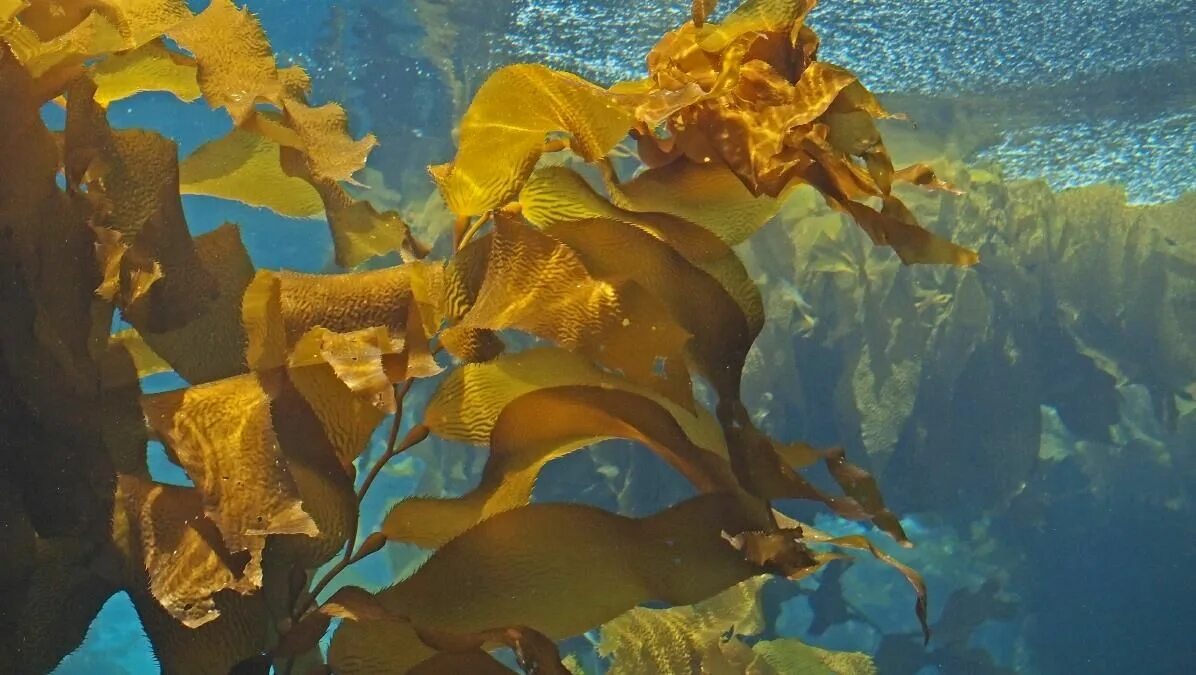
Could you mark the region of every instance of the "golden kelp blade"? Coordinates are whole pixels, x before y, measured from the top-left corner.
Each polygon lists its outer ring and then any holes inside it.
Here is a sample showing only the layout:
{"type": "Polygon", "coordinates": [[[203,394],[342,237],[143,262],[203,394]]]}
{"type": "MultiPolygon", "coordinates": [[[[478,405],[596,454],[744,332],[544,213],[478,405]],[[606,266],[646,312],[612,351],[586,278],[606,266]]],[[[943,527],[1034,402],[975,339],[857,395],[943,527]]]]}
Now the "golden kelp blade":
{"type": "MultiPolygon", "coordinates": [[[[314,619],[325,627],[331,618],[341,618],[361,624],[365,632],[381,629],[388,630],[393,639],[410,643],[409,653],[413,651],[424,657],[429,654],[429,647],[439,651],[404,672],[410,674],[468,673],[475,675],[494,673],[505,675],[512,672],[484,651],[487,646],[505,645],[513,649],[517,661],[525,672],[547,675],[568,675],[555,644],[543,634],[524,626],[498,627],[472,634],[454,634],[428,629],[416,629],[406,617],[394,614],[387,610],[375,595],[361,588],[349,586],[338,590],[324,605],[303,620],[314,619]]],[[[342,672],[358,672],[361,668],[355,654],[335,655],[342,672]]]]}
{"type": "Polygon", "coordinates": [[[812,647],[792,638],[754,641],[765,628],[759,593],[769,577],[757,576],[740,583],[713,597],[693,605],[661,609],[635,608],[602,626],[598,653],[611,661],[610,675],[636,675],[640,673],[757,673],[761,675],[789,675],[796,673],[815,675],[876,675],[876,668],[865,654],[834,652],[812,647]]]}
{"type": "Polygon", "coordinates": [[[395,401],[390,379],[385,372],[383,360],[401,353],[402,346],[392,344],[385,329],[367,329],[346,334],[338,334],[316,327],[300,339],[288,357],[287,376],[320,421],[323,432],[334,448],[342,466],[347,468],[366,447],[374,430],[384,417],[395,409],[395,401]]]}
{"type": "Polygon", "coordinates": [[[592,276],[613,283],[629,278],[655,297],[667,310],[675,322],[692,335],[686,352],[698,371],[711,383],[723,403],[739,400],[740,378],[749,348],[756,337],[740,305],[716,279],[692,264],[668,244],[636,226],[608,219],[591,219],[572,223],[560,223],[549,228],[546,233],[559,240],[576,252],[592,276]]]}
{"type": "Polygon", "coordinates": [[[247,374],[186,389],[145,397],[142,402],[149,423],[173,452],[204,497],[204,511],[216,524],[231,550],[244,550],[266,534],[303,534],[314,537],[319,529],[303,510],[296,487],[283,461],[271,414],[271,398],[278,385],[255,374],[247,374]]]}
{"type": "Polygon", "coordinates": [[[287,175],[307,182],[315,189],[324,207],[333,238],[337,266],[353,267],[373,257],[398,252],[406,263],[423,256],[427,251],[414,241],[408,226],[395,210],[379,214],[369,202],[352,198],[334,179],[318,177],[312,167],[311,157],[289,147],[281,147],[281,170],[287,175]]]}
{"type": "Polygon", "coordinates": [[[567,349],[578,352],[612,368],[621,368],[626,376],[642,384],[649,384],[687,406],[692,400],[692,389],[683,354],[689,335],[644,288],[634,283],[622,283],[618,287],[590,276],[576,252],[558,240],[511,218],[497,218],[485,274],[475,300],[463,319],[441,332],[442,343],[452,352],[455,337],[465,330],[500,330],[514,328],[550,340],[567,349]]]}
{"type": "Polygon", "coordinates": [[[716,670],[720,665],[725,669],[732,666],[715,647],[729,637],[756,635],[765,628],[765,619],[758,598],[760,590],[769,578],[762,575],[750,578],[698,603],[662,609],[637,607],[602,625],[598,654],[611,661],[610,674],[615,675],[630,675],[649,672],[668,673],[694,672],[692,660],[701,659],[700,672],[732,672],[716,670]]]}
{"type": "Polygon", "coordinates": [[[597,367],[593,362],[577,354],[556,348],[535,348],[521,352],[504,355],[486,363],[466,364],[454,370],[443,380],[425,408],[424,421],[435,434],[444,438],[482,445],[489,444],[492,431],[501,411],[516,398],[541,388],[569,386],[599,387],[623,390],[649,399],[666,409],[683,428],[694,444],[721,456],[726,457],[726,447],[721,428],[711,414],[702,407],[690,411],[649,389],[597,367]]]}
{"type": "Polygon", "coordinates": [[[596,161],[609,153],[634,124],[631,113],[622,107],[610,93],[576,76],[536,65],[520,64],[498,70],[482,85],[462,120],[458,153],[451,164],[433,168],[433,174],[450,209],[459,216],[477,215],[504,205],[514,199],[540,157],[549,134],[561,132],[569,135],[571,149],[588,161],[596,161]]]}
{"type": "MultiPolygon", "coordinates": [[[[475,633],[496,626],[529,626],[555,640],[577,634],[603,623],[648,599],[690,605],[760,572],[722,539],[721,532],[742,532],[762,524],[762,515],[747,511],[734,496],[712,494],[694,498],[644,520],[630,519],[587,506],[559,504],[535,504],[493,516],[440,548],[412,577],[377,594],[387,611],[410,619],[415,628],[456,633],[475,633]],[[451,588],[471,601],[465,605],[444,602],[444,588],[451,588]]],[[[389,638],[396,631],[370,628],[368,624],[345,622],[334,636],[330,662],[337,673],[401,672],[434,653],[429,649],[422,652],[389,638]]]]}
{"type": "Polygon", "coordinates": [[[521,191],[518,202],[522,216],[541,229],[592,219],[602,219],[619,221],[633,225],[670,246],[694,266],[714,278],[737,303],[746,321],[749,334],[756,335],[764,325],[763,305],[759,290],[732,249],[707,229],[672,214],[651,212],[636,212],[617,207],[598,194],[579,174],[565,167],[546,167],[535,172],[521,191]]]}
{"type": "Polygon", "coordinates": [[[173,94],[184,102],[194,101],[201,96],[197,80],[197,67],[194,59],[168,49],[158,38],[132,51],[107,56],[90,69],[90,75],[97,87],[95,98],[96,102],[106,107],[112,102],[146,91],[165,91],[173,94]]]}
{"type": "Polygon", "coordinates": [[[365,165],[367,157],[377,142],[371,133],[355,141],[348,133],[348,115],[339,104],[329,103],[316,107],[311,107],[299,100],[289,99],[284,104],[284,122],[287,128],[293,131],[301,145],[296,148],[302,150],[310,173],[317,178],[333,181],[353,181],[353,175],[365,165]]]}
{"type": "Polygon", "coordinates": [[[170,27],[191,16],[186,0],[140,0],[133,2],[122,0],[63,0],[59,2],[35,1],[27,3],[29,7],[18,16],[23,24],[34,31],[42,40],[50,41],[67,35],[94,16],[100,16],[114,28],[120,36],[123,50],[134,49],[159,36],[170,27]]]}
{"type": "Polygon", "coordinates": [[[253,113],[254,105],[260,101],[282,107],[284,91],[272,51],[257,19],[245,8],[238,9],[230,0],[213,0],[201,13],[169,30],[169,37],[194,55],[199,65],[198,82],[205,98],[212,107],[225,107],[237,125],[245,122],[253,113]]]}
{"type": "Polygon", "coordinates": [[[307,180],[285,173],[280,163],[280,145],[256,133],[236,127],[225,136],[206,143],[199,147],[180,164],[180,191],[184,194],[208,195],[268,208],[282,215],[294,217],[308,217],[318,215],[324,210],[320,195],[307,180]]]}
{"type": "Polygon", "coordinates": [[[246,357],[251,368],[266,369],[283,365],[289,352],[304,334],[318,326],[340,334],[378,326],[386,328],[390,335],[405,335],[409,302],[415,301],[423,306],[436,305],[435,299],[419,297],[431,287],[426,283],[440,269],[427,263],[412,263],[383,269],[332,275],[318,275],[287,272],[259,272],[245,292],[242,314],[247,336],[246,357]]]}
{"type": "Polygon", "coordinates": [[[196,628],[216,619],[220,615],[211,596],[222,590],[229,589],[245,594],[257,591],[262,583],[261,557],[264,539],[246,553],[235,555],[223,543],[216,525],[204,515],[202,497],[198,490],[155,483],[131,476],[121,476],[118,483],[114,539],[131,559],[130,569],[139,570],[135,577],[146,576],[149,590],[166,611],[189,628],[196,628]]]}
{"type": "Polygon", "coordinates": [[[528,504],[539,473],[548,462],[607,438],[623,438],[638,441],[654,451],[702,492],[737,492],[739,487],[725,458],[694,444],[667,410],[647,398],[624,391],[584,386],[569,386],[540,389],[520,396],[504,407],[491,433],[489,457],[478,488],[460,498],[446,499],[410,498],[394,506],[383,523],[382,530],[389,538],[431,548],[437,548],[488,517],[528,504]]]}
{"type": "Polygon", "coordinates": [[[753,195],[730,169],[718,162],[699,164],[686,161],[677,161],[660,168],[644,171],[631,180],[617,185],[608,184],[612,200],[619,207],[638,212],[662,212],[677,216],[706,228],[729,245],[741,243],[753,234],[780,210],[780,200],[770,197],[753,195]]]}
{"type": "Polygon", "coordinates": [[[808,13],[816,4],[817,0],[746,0],[701,40],[701,48],[706,51],[715,52],[722,50],[739,37],[751,32],[784,32],[795,31],[808,13]]]}

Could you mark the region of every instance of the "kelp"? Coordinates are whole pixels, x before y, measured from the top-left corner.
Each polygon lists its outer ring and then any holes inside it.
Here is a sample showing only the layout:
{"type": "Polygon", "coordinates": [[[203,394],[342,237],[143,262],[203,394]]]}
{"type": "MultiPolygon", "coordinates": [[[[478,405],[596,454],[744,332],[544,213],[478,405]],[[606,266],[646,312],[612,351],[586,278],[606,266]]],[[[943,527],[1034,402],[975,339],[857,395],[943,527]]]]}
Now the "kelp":
{"type": "MultiPolygon", "coordinates": [[[[322,659],[315,645],[337,618],[327,665],[335,672],[502,672],[487,650],[506,645],[527,672],[566,672],[555,641],[595,628],[649,601],[689,606],[763,573],[798,582],[851,549],[865,550],[899,570],[915,588],[917,617],[926,628],[926,590],[917,574],[859,536],[831,538],[773,511],[776,499],[809,499],[909,542],[871,475],[836,451],[771,438],[759,429],[741,395],[741,378],[766,321],[762,294],[731,246],[750,240],[798,185],[808,185],[906,263],[973,264],[976,255],[920,228],[892,189],[894,180],[943,187],[923,166],[895,171],[872,120],[887,115],[852,74],[816,60],[817,37],[802,23],[811,2],[751,1],[711,24],[712,1],[693,4],[693,20],[665,37],[648,57],[650,78],[607,89],[543,66],[520,64],[494,72],[463,115],[457,155],[430,172],[456,221],[450,255],[433,261],[396,211],[380,212],[350,190],[376,139],[352,136],[340,105],[309,103],[310,80],[299,67],[279,67],[256,17],[230,0],[214,0],[198,15],[178,0],[141,2],[33,2],[0,12],[0,273],[7,317],[0,332],[1,485],[18,485],[12,546],[34,558],[0,579],[15,595],[2,617],[17,633],[0,655],[17,673],[44,670],[72,649],[100,603],[117,590],[129,593],[165,672],[283,671],[322,659]],[[549,463],[610,438],[649,448],[692,486],[694,495],[638,519],[583,504],[535,502],[533,492],[549,463]],[[183,215],[183,193],[232,199],[294,217],[324,214],[340,273],[316,275],[256,269],[232,223],[195,238],[183,215]],[[361,503],[385,465],[433,435],[489,448],[481,483],[464,497],[414,497],[393,506],[380,530],[358,541],[361,503]],[[112,128],[105,106],[147,90],[225,110],[234,128],[180,161],[175,142],[151,130],[112,128]],[[336,576],[392,540],[434,549],[419,570],[375,594],[348,586],[324,598],[336,576]],[[151,437],[187,475],[191,485],[167,485],[150,477],[145,454],[151,437]],[[622,183],[611,156],[629,135],[647,171],[622,183]],[[412,386],[449,368],[424,410],[404,415],[412,386]],[[567,167],[538,167],[545,154],[559,153],[598,168],[601,184],[567,167]],[[820,460],[843,494],[825,494],[799,473],[820,460]],[[142,393],[142,378],[170,370],[186,382],[170,392],[142,393]],[[51,133],[38,111],[49,100],[66,106],[66,129],[51,133]],[[364,455],[371,437],[387,426],[380,454],[364,455]],[[393,253],[402,264],[350,269],[393,253]],[[47,609],[75,590],[81,600],[68,610],[47,609]],[[133,327],[112,333],[115,312],[133,327]]],[[[699,646],[692,636],[674,645],[656,645],[779,673],[811,665],[835,670],[838,658],[786,639],[699,646]]]]}
{"type": "MultiPolygon", "coordinates": [[[[964,190],[918,211],[936,212],[936,229],[977,245],[987,254],[984,273],[922,273],[871,254],[865,239],[813,204],[780,216],[810,223],[803,231],[768,230],[752,243],[756,261],[770,277],[791,277],[793,289],[818,310],[816,327],[795,343],[783,323],[767,328],[757,344],[768,363],[749,364],[747,399],[757,402],[760,390],[785,403],[785,414],[812,439],[833,437],[889,488],[887,496],[903,509],[950,511],[959,517],[1005,506],[1043,466],[1040,455],[1043,405],[1055,409],[1068,430],[1087,442],[1110,443],[1124,409],[1122,388],[1138,383],[1150,391],[1161,423],[1173,418],[1194,378],[1189,345],[1174,332],[1189,316],[1191,253],[1181,232],[1182,203],[1144,207],[1127,206],[1123,191],[1111,186],[1095,186],[1055,193],[1040,183],[1006,182],[990,172],[941,163],[938,174],[964,190]],[[832,407],[820,394],[828,381],[835,382],[840,398],[832,407]],[[916,474],[926,480],[916,488],[906,487],[916,474]],[[790,254],[798,260],[797,270],[787,269],[790,254]]],[[[766,306],[780,305],[787,290],[766,290],[766,306]]]]}
{"type": "Polygon", "coordinates": [[[829,651],[806,645],[795,639],[758,640],[765,626],[758,596],[767,577],[754,577],[694,605],[662,609],[636,608],[602,625],[598,653],[611,661],[610,673],[614,675],[648,672],[674,673],[685,672],[748,672],[768,674],[792,673],[870,675],[877,670],[865,654],[829,651]]]}

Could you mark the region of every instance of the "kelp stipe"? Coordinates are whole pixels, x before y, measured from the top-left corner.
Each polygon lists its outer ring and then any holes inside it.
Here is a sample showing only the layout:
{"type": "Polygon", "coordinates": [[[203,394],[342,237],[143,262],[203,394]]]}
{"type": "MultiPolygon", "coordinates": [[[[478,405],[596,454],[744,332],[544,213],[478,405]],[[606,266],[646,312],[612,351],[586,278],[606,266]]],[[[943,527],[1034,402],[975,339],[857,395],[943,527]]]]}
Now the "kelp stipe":
{"type": "MultiPolygon", "coordinates": [[[[818,38],[802,23],[812,1],[750,0],[717,25],[705,21],[714,2],[694,2],[694,20],[666,36],[649,55],[649,78],[606,89],[539,65],[510,65],[487,79],[464,115],[456,158],[430,170],[456,220],[451,257],[433,262],[399,216],[350,197],[344,186],[363,165],[375,139],[348,135],[345,112],[335,104],[312,106],[302,69],[278,67],[255,17],[223,0],[194,15],[182,0],[3,4],[0,48],[3,354],[5,529],[3,658],[17,673],[46,671],[74,647],[106,597],[128,591],[165,672],[212,673],[329,668],[334,672],[503,672],[486,649],[507,644],[529,672],[565,672],[555,641],[604,624],[649,600],[692,606],[733,587],[750,601],[758,574],[804,578],[851,549],[864,550],[898,569],[915,588],[917,617],[926,626],[925,588],[918,575],[859,536],[834,538],[772,510],[772,499],[815,499],[840,516],[870,521],[904,545],[909,541],[871,476],[836,451],[776,441],[755,427],[739,393],[748,350],[765,323],[761,294],[730,247],[753,235],[794,185],[808,184],[906,263],[973,264],[977,255],[921,228],[891,190],[894,180],[943,188],[927,166],[895,170],[872,121],[887,114],[851,73],[816,60],[818,38]],[[543,465],[605,438],[633,439],[659,455],[691,483],[698,495],[640,520],[577,504],[528,503],[543,465]],[[325,213],[340,267],[397,251],[404,264],[327,276],[255,270],[233,224],[192,238],[180,208],[182,193],[234,199],[294,216],[325,213]],[[384,464],[433,435],[489,446],[490,455],[478,489],[458,499],[411,499],[394,506],[379,532],[357,541],[358,506],[384,464]],[[111,129],[105,105],[150,89],[226,110],[235,129],[179,162],[174,142],[152,131],[111,129]],[[416,573],[375,594],[350,586],[320,599],[337,574],[389,542],[414,542],[436,550],[416,573]],[[161,440],[194,487],[159,484],[150,478],[145,459],[147,438],[161,440]],[[451,362],[419,422],[403,430],[403,405],[412,384],[438,375],[451,362]],[[645,171],[622,182],[610,155],[629,134],[645,171]],[[604,192],[569,167],[541,168],[540,159],[554,152],[598,167],[604,192]],[[387,450],[357,478],[355,464],[378,424],[389,424],[387,450]],[[142,396],[139,379],[169,369],[190,384],[177,391],[142,396]],[[823,463],[843,494],[825,494],[798,471],[823,463]],[[66,107],[66,129],[51,133],[38,112],[50,100],[66,107]],[[317,644],[334,617],[341,619],[324,666],[317,644]],[[694,397],[695,377],[709,385],[718,400],[712,411],[694,397]],[[540,339],[536,349],[510,351],[512,331],[540,339]],[[114,310],[134,328],[109,336],[114,310]]],[[[795,642],[773,640],[731,646],[713,658],[773,668],[843,658],[795,642]]],[[[707,649],[695,632],[668,649],[707,649]]]]}

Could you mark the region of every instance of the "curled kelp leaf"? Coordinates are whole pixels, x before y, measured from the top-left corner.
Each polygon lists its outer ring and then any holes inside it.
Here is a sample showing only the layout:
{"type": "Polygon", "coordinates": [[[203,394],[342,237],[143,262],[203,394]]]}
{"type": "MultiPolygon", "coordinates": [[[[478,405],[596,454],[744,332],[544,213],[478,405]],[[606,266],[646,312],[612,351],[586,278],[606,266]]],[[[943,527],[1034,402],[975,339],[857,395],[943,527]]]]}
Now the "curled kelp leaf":
{"type": "Polygon", "coordinates": [[[149,348],[190,384],[200,384],[246,372],[245,350],[246,338],[241,319],[241,306],[244,293],[256,272],[241,238],[239,228],[231,224],[226,224],[195,238],[195,248],[203,268],[217,283],[217,295],[198,317],[176,329],[138,334],[149,348]]]}
{"type": "Polygon", "coordinates": [[[746,0],[727,16],[722,22],[702,38],[701,47],[707,51],[720,51],[736,39],[748,33],[759,32],[763,33],[786,32],[796,33],[805,17],[816,4],[816,0],[746,0]]]}
{"type": "MultiPolygon", "coordinates": [[[[706,93],[669,113],[666,135],[637,132],[643,159],[655,171],[685,171],[687,165],[718,167],[737,176],[751,196],[781,197],[798,184],[810,184],[824,194],[831,205],[854,218],[878,245],[892,246],[905,263],[945,263],[966,266],[978,261],[974,252],[939,238],[920,227],[898,199],[889,193],[896,173],[873,119],[890,116],[851,72],[814,59],[818,37],[802,23],[813,2],[777,2],[762,0],[744,3],[720,25],[698,30],[692,23],[668,35],[654,49],[649,59],[650,78],[634,88],[640,96],[650,96],[655,90],[679,92],[685,84],[699,83],[706,93]],[[886,206],[880,212],[856,200],[867,197],[883,197],[886,206]]],[[[931,184],[933,175],[915,167],[901,177],[931,184]]],[[[752,201],[740,196],[725,206],[740,211],[752,201]]],[[[622,188],[611,185],[612,196],[619,205],[635,209],[622,201],[622,188]]],[[[724,217],[711,218],[716,233],[727,229],[724,217]]],[[[698,212],[688,218],[702,225],[707,221],[698,212]]],[[[657,210],[680,213],[663,204],[657,210]]]]}
{"type": "Polygon", "coordinates": [[[907,547],[912,546],[897,517],[886,506],[875,479],[870,473],[846,460],[845,451],[841,448],[834,448],[825,454],[825,463],[829,472],[847,496],[859,503],[877,527],[894,537],[897,542],[907,547]]]}
{"type": "Polygon", "coordinates": [[[261,587],[261,557],[265,538],[259,538],[249,549],[239,552],[230,551],[224,544],[216,524],[205,516],[202,495],[195,489],[159,484],[131,476],[120,476],[117,488],[117,505],[113,538],[129,558],[132,577],[137,580],[144,579],[153,598],[174,618],[190,628],[196,628],[216,619],[220,615],[212,596],[226,588],[242,594],[252,593],[261,587]]]}
{"type": "Polygon", "coordinates": [[[74,83],[69,92],[64,148],[65,174],[70,187],[86,185],[88,198],[95,206],[92,227],[102,228],[98,248],[105,277],[98,292],[117,300],[127,319],[144,333],[176,329],[201,314],[217,293],[217,282],[204,269],[184,219],[178,188],[177,146],[154,132],[135,130],[111,130],[102,108],[94,102],[95,84],[83,77],[74,83]]]}
{"type": "Polygon", "coordinates": [[[303,510],[296,487],[282,460],[271,414],[271,400],[279,385],[272,377],[250,373],[189,388],[145,397],[142,401],[148,423],[170,449],[202,494],[204,511],[216,524],[229,547],[235,551],[249,548],[254,540],[268,534],[303,534],[314,537],[318,531],[313,521],[303,510]]]}
{"type": "Polygon", "coordinates": [[[284,91],[272,51],[257,19],[245,8],[238,9],[230,0],[213,0],[201,13],[171,29],[167,35],[194,56],[198,64],[198,82],[204,97],[212,107],[224,107],[238,125],[244,122],[253,114],[255,104],[261,101],[281,107],[284,91]]]}
{"type": "Polygon", "coordinates": [[[393,210],[380,213],[367,201],[354,199],[334,180],[320,177],[312,170],[310,156],[284,146],[281,150],[281,167],[288,175],[302,179],[314,187],[322,201],[332,234],[337,266],[353,267],[372,257],[398,252],[405,261],[410,262],[427,254],[427,249],[415,241],[406,222],[393,210]]]}
{"type": "Polygon", "coordinates": [[[738,485],[725,458],[694,444],[670,413],[651,399],[625,391],[583,386],[544,388],[524,394],[507,404],[497,418],[490,437],[490,454],[478,487],[462,497],[451,499],[408,498],[392,508],[381,528],[389,538],[435,549],[486,518],[528,504],[541,469],[549,462],[604,439],[623,438],[638,441],[657,453],[702,492],[737,492],[738,485]]]}
{"type": "Polygon", "coordinates": [[[405,378],[405,373],[396,373],[394,380],[389,376],[384,362],[398,357],[403,351],[402,342],[393,340],[384,328],[366,329],[349,333],[336,333],[316,327],[300,339],[287,357],[287,376],[320,421],[324,434],[328,438],[344,466],[348,468],[367,445],[374,430],[386,415],[394,412],[396,405],[393,383],[405,378]]]}
{"type": "Polygon", "coordinates": [[[621,183],[608,182],[611,198],[616,205],[632,211],[669,213],[704,227],[730,246],[740,243],[753,234],[780,210],[780,201],[771,197],[753,195],[732,171],[720,163],[696,163],[679,161],[642,172],[629,181],[621,183]]]}
{"type": "Polygon", "coordinates": [[[283,215],[298,217],[315,216],[323,210],[323,203],[317,190],[305,179],[286,174],[281,165],[279,144],[259,134],[239,128],[235,128],[223,137],[203,144],[180,164],[180,189],[183,194],[209,195],[238,201],[255,206],[264,206],[283,215]]]}
{"type": "Polygon", "coordinates": [[[702,407],[690,411],[645,387],[602,369],[586,358],[565,350],[550,348],[536,348],[521,352],[504,355],[486,363],[468,364],[454,370],[442,381],[425,408],[424,421],[433,433],[444,438],[481,445],[488,444],[495,424],[502,410],[514,400],[537,389],[572,386],[597,387],[623,390],[646,398],[668,410],[695,445],[725,457],[726,449],[721,430],[713,416],[702,407]]]}
{"type": "Polygon", "coordinates": [[[757,334],[752,330],[740,304],[715,278],[692,264],[671,246],[634,225],[608,219],[591,219],[551,226],[546,232],[575,251],[593,277],[612,283],[630,279],[653,295],[666,309],[674,321],[692,336],[687,347],[687,353],[699,372],[710,382],[722,401],[738,401],[740,378],[748,351],[757,334]]]}
{"type": "Polygon", "coordinates": [[[914,610],[922,629],[924,643],[928,643],[931,635],[927,615],[928,610],[927,589],[925,582],[917,571],[902,563],[878,548],[865,537],[858,535],[851,535],[839,537],[829,537],[805,525],[802,529],[808,539],[833,545],[840,548],[847,548],[867,551],[876,558],[901,573],[914,589],[916,597],[914,610]]]}
{"type": "Polygon", "coordinates": [[[409,303],[416,302],[420,308],[417,315],[428,333],[438,326],[441,267],[417,262],[382,269],[342,274],[324,275],[260,271],[246,290],[242,306],[242,314],[247,336],[247,359],[252,368],[264,369],[282,365],[291,348],[310,330],[318,326],[334,332],[347,333],[378,326],[386,328],[392,336],[405,335],[409,303]]]}
{"type": "Polygon", "coordinates": [[[147,91],[164,91],[172,94],[184,102],[194,101],[201,96],[197,78],[197,67],[194,59],[168,48],[161,39],[155,39],[131,51],[110,55],[100,61],[88,71],[97,88],[94,100],[105,108],[113,102],[147,91]]]}
{"type": "MultiPolygon", "coordinates": [[[[762,526],[763,516],[730,495],[710,494],[691,499],[647,519],[635,520],[583,505],[533,504],[489,518],[440,548],[412,577],[377,594],[382,605],[393,614],[407,618],[416,629],[462,634],[476,633],[497,626],[531,626],[553,640],[574,635],[607,621],[650,598],[674,604],[689,604],[706,598],[761,571],[722,539],[721,531],[740,532],[762,526]],[[443,590],[450,587],[471,600],[467,609],[443,601],[443,590]],[[534,587],[535,593],[512,593],[511,588],[534,587]]],[[[345,621],[334,636],[328,657],[337,673],[401,672],[436,653],[396,636],[395,629],[345,621]]]]}
{"type": "MultiPolygon", "coordinates": [[[[616,206],[597,193],[580,174],[564,167],[547,167],[533,173],[520,195],[518,204],[521,213],[529,222],[543,229],[594,219],[615,220],[633,225],[672,247],[691,264],[715,279],[739,306],[747,325],[748,333],[754,335],[762,328],[764,320],[762,303],[759,290],[732,249],[710,231],[685,219],[666,213],[633,211],[616,206]]],[[[686,326],[697,337],[696,327],[686,326]]]]}
{"type": "Polygon", "coordinates": [[[478,215],[503,205],[515,198],[542,153],[548,135],[554,133],[569,134],[569,148],[588,161],[596,161],[609,153],[633,125],[631,114],[606,91],[573,75],[559,72],[538,65],[520,64],[498,70],[482,85],[461,122],[459,148],[453,163],[433,168],[432,172],[450,209],[459,216],[478,215]]]}
{"type": "Polygon", "coordinates": [[[578,254],[564,243],[512,218],[497,218],[483,278],[475,300],[462,319],[442,332],[442,343],[452,352],[455,337],[464,331],[516,329],[553,341],[569,350],[576,351],[610,367],[621,369],[631,380],[657,388],[683,404],[692,401],[691,381],[682,355],[689,335],[643,287],[630,281],[615,285],[597,279],[588,272],[578,254]]]}

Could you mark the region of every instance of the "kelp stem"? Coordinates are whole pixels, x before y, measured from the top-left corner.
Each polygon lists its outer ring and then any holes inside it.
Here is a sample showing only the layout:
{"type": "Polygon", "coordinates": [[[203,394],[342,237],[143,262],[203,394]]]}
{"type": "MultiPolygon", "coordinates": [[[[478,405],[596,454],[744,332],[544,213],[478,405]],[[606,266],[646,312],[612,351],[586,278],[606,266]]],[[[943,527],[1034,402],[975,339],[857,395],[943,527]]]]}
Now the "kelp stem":
{"type": "MultiPolygon", "coordinates": [[[[394,386],[396,405],[396,410],[392,418],[385,452],[375,462],[358,490],[356,495],[359,508],[354,512],[353,525],[347,538],[343,555],[336,565],[327,571],[300,603],[291,612],[292,627],[317,602],[317,598],[340,573],[354,562],[364,557],[364,548],[371,543],[368,539],[358,549],[357,534],[360,505],[377,477],[390,460],[426,439],[430,433],[428,427],[421,423],[411,429],[401,443],[397,440],[402,421],[404,399],[413,384],[413,379],[408,379],[394,386]]],[[[284,675],[289,675],[293,666],[293,659],[288,659],[282,671],[284,675]]]]}
{"type": "Polygon", "coordinates": [[[493,216],[493,211],[486,213],[469,225],[462,235],[457,246],[457,250],[459,250],[469,243],[479,230],[491,220],[493,216]]]}

